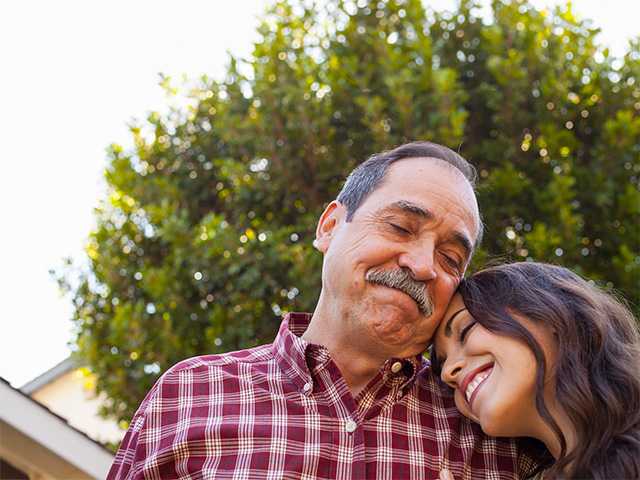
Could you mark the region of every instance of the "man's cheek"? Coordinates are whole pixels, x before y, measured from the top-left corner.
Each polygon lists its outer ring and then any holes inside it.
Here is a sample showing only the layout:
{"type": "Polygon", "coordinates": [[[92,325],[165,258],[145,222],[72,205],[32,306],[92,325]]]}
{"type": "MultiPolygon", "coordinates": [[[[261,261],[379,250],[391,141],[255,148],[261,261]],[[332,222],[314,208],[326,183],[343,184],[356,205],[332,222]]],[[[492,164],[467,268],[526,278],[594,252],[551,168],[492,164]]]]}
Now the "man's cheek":
{"type": "Polygon", "coordinates": [[[450,301],[457,289],[463,277],[450,277],[445,280],[442,287],[442,295],[447,297],[447,303],[450,301]]]}

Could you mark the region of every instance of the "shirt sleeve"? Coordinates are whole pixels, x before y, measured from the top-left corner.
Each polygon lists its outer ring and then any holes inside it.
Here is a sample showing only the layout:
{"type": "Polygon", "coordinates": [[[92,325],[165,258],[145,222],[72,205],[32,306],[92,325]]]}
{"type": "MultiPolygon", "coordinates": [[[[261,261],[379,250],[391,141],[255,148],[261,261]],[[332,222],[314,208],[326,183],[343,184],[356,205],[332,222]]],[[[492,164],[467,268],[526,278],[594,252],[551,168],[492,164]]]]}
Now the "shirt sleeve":
{"type": "Polygon", "coordinates": [[[193,388],[192,367],[201,363],[198,356],[178,363],[165,372],[151,389],[132,418],[131,425],[122,441],[106,480],[161,480],[165,478],[176,478],[180,476],[176,469],[176,458],[183,458],[188,451],[181,450],[181,444],[176,442],[176,438],[188,434],[193,425],[189,416],[193,405],[193,388]]]}
{"type": "Polygon", "coordinates": [[[154,403],[156,403],[161,386],[161,380],[159,380],[150,391],[143,401],[132,419],[129,428],[121,442],[113,463],[106,478],[109,480],[135,480],[142,479],[144,474],[142,468],[147,460],[153,453],[149,448],[147,441],[149,422],[148,417],[154,403]]]}

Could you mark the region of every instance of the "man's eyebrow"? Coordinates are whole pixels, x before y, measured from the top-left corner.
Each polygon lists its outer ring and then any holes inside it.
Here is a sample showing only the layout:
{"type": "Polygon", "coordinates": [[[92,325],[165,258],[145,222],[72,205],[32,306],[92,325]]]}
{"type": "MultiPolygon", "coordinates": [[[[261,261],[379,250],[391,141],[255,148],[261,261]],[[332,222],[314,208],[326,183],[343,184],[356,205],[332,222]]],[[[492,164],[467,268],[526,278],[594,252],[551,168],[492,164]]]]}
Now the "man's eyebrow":
{"type": "Polygon", "coordinates": [[[465,260],[469,259],[474,249],[473,245],[471,241],[468,236],[463,233],[459,231],[454,231],[451,237],[450,241],[457,244],[464,250],[465,254],[465,260]]]}
{"type": "Polygon", "coordinates": [[[462,312],[466,310],[465,306],[457,311],[450,317],[445,326],[445,330],[444,333],[446,337],[451,337],[452,333],[451,325],[456,316],[462,312]]]}
{"type": "MultiPolygon", "coordinates": [[[[396,210],[400,210],[411,215],[419,217],[423,219],[430,220],[434,218],[433,213],[426,208],[415,203],[404,200],[399,200],[388,205],[380,209],[378,213],[382,214],[388,211],[396,210]]],[[[465,256],[465,260],[469,259],[474,249],[472,242],[467,235],[459,231],[454,231],[449,240],[459,245],[464,250],[465,256]]]]}
{"type": "Polygon", "coordinates": [[[384,207],[380,210],[380,214],[390,210],[400,210],[411,215],[420,217],[424,219],[433,219],[433,214],[429,210],[415,203],[404,200],[400,200],[384,207]]]}

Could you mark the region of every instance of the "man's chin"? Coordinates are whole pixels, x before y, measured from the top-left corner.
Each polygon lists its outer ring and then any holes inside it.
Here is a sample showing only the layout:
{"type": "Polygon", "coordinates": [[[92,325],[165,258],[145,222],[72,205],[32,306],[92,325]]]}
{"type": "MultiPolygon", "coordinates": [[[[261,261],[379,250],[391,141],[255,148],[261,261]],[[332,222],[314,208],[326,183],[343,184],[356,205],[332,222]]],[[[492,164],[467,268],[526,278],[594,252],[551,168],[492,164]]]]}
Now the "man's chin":
{"type": "Polygon", "coordinates": [[[401,291],[380,285],[379,288],[376,309],[381,316],[392,315],[400,315],[412,322],[424,317],[417,303],[412,297],[401,291]]]}
{"type": "Polygon", "coordinates": [[[420,318],[409,318],[402,309],[396,308],[394,309],[386,309],[381,315],[377,315],[376,318],[372,319],[371,326],[376,336],[381,339],[384,343],[401,345],[411,341],[418,333],[416,324],[420,318]]]}

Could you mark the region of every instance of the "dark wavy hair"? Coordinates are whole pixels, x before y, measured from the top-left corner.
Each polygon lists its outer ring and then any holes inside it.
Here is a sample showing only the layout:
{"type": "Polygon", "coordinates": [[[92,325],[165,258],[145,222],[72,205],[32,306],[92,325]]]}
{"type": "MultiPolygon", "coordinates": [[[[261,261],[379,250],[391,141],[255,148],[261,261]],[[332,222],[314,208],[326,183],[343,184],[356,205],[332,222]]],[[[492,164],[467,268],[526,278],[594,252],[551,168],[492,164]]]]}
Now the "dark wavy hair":
{"type": "Polygon", "coordinates": [[[540,415],[556,434],[561,446],[560,456],[547,472],[544,478],[589,478],[606,480],[640,478],[640,335],[636,321],[625,304],[566,268],[542,263],[522,262],[487,268],[462,281],[458,290],[467,309],[477,322],[490,331],[522,341],[532,350],[537,362],[535,404],[540,415]],[[550,414],[543,399],[543,383],[547,368],[542,348],[527,329],[513,315],[523,316],[552,330],[558,344],[558,356],[556,368],[556,399],[568,416],[575,430],[577,444],[568,452],[566,441],[557,423],[550,414]]]}

